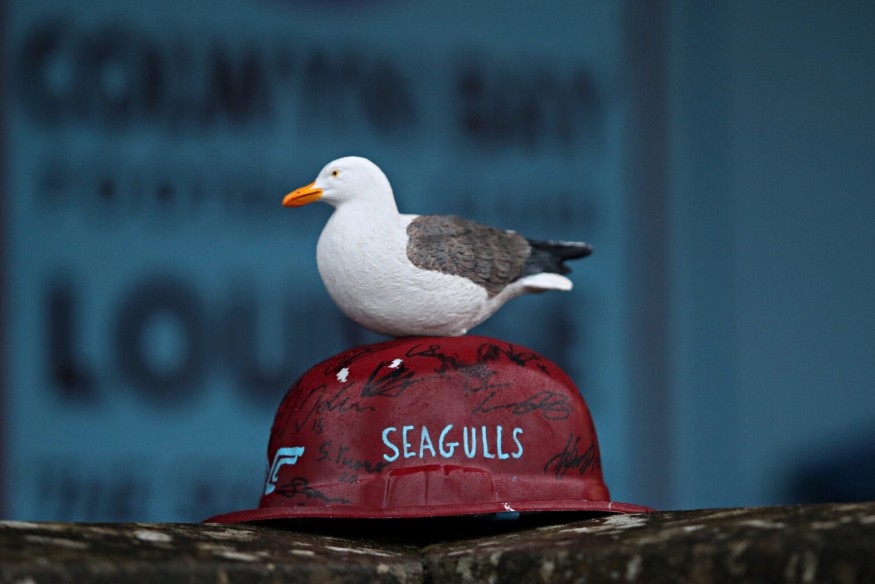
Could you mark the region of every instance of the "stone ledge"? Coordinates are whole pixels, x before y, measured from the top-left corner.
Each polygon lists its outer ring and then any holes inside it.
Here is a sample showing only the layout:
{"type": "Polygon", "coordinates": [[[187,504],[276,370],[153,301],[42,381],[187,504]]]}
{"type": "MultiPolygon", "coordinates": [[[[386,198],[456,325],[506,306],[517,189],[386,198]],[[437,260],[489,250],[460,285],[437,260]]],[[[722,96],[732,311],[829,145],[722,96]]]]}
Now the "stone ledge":
{"type": "Polygon", "coordinates": [[[520,581],[525,582],[760,582],[764,583],[787,582],[875,582],[875,503],[704,510],[611,516],[484,538],[472,542],[435,544],[423,549],[425,565],[434,582],[520,581]]]}
{"type": "Polygon", "coordinates": [[[875,582],[875,503],[844,504],[684,511],[578,518],[544,514],[518,522],[488,522],[470,520],[323,522],[229,526],[186,524],[83,524],[0,522],[0,582],[32,583],[55,582],[250,582],[584,582],[618,581],[623,582],[875,582]],[[538,525],[552,519],[562,523],[538,525]]]}
{"type": "Polygon", "coordinates": [[[249,525],[155,524],[83,524],[0,522],[0,582],[25,584],[60,583],[110,583],[129,582],[196,583],[363,582],[423,582],[421,556],[416,547],[391,545],[249,525]]]}

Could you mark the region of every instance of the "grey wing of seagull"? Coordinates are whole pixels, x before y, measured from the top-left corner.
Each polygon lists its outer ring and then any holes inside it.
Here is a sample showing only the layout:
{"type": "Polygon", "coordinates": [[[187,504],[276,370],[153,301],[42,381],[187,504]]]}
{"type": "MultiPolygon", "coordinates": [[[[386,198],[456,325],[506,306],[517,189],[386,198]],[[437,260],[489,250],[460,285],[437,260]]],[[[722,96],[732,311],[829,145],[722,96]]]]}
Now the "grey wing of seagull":
{"type": "Polygon", "coordinates": [[[526,238],[514,232],[497,229],[455,216],[431,215],[422,215],[415,218],[407,227],[408,237],[407,256],[413,264],[420,268],[464,277],[483,287],[491,298],[512,282],[523,276],[532,248],[526,238]]]}

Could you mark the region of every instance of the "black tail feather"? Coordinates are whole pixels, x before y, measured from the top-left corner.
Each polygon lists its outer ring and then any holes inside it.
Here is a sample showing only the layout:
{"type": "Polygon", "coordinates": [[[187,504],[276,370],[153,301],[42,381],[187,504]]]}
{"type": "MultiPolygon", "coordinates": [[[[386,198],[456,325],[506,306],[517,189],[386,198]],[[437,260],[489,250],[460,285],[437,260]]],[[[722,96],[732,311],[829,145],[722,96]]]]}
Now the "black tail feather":
{"type": "Polygon", "coordinates": [[[567,274],[572,270],[565,265],[565,261],[586,257],[592,253],[592,246],[586,243],[580,242],[527,240],[531,248],[531,253],[524,266],[522,276],[526,276],[541,273],[548,273],[567,274]]]}

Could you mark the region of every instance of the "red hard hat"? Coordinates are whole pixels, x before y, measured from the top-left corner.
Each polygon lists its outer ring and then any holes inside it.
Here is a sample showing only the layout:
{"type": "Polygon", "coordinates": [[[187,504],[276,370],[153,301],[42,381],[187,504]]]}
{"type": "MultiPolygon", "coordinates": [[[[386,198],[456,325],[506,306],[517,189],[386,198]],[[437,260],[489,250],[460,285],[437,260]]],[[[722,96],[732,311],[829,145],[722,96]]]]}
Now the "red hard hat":
{"type": "Polygon", "coordinates": [[[590,412],[575,385],[558,366],[530,350],[485,337],[405,338],[351,349],[313,367],[294,383],[281,403],[269,436],[266,480],[258,508],[211,517],[208,522],[228,523],[287,518],[402,518],[543,511],[651,512],[650,508],[611,501],[602,473],[598,443],[590,412]]]}

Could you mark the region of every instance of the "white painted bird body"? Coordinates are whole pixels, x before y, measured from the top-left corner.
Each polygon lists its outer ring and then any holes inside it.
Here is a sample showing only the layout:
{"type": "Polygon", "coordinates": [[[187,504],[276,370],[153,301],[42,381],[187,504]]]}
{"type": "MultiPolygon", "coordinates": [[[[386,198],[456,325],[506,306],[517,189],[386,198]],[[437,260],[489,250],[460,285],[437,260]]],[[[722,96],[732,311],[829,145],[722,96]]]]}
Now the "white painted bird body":
{"type": "Polygon", "coordinates": [[[438,336],[458,336],[487,318],[509,299],[513,291],[509,289],[499,297],[490,298],[482,287],[462,277],[421,269],[412,264],[406,253],[408,243],[407,226],[416,216],[395,214],[365,227],[353,210],[338,208],[331,216],[319,239],[317,250],[317,261],[320,274],[331,298],[347,316],[368,329],[391,336],[431,335],[438,336]]]}
{"type": "MultiPolygon", "coordinates": [[[[571,290],[571,281],[557,273],[536,273],[498,279],[488,264],[489,255],[507,256],[497,238],[515,238],[510,242],[529,241],[511,232],[495,230],[453,217],[399,214],[390,184],[380,169],[366,158],[348,157],[328,163],[313,183],[288,194],[284,200],[285,206],[299,206],[319,199],[336,207],[320,236],[317,248],[317,262],[320,275],[331,297],[344,314],[364,327],[388,336],[458,336],[484,321],[509,300],[524,293],[548,290],[571,290]],[[445,253],[441,227],[445,224],[462,231],[464,240],[453,239],[452,249],[445,253]],[[468,249],[479,247],[475,235],[493,240],[491,249],[484,253],[468,249]],[[473,263],[479,270],[472,280],[456,258],[463,254],[462,262],[473,263]],[[411,232],[415,240],[411,245],[411,232]]],[[[590,253],[587,244],[550,244],[568,246],[587,246],[585,253],[578,251],[577,258],[590,253]]],[[[521,257],[498,266],[521,264],[521,257]]]]}

